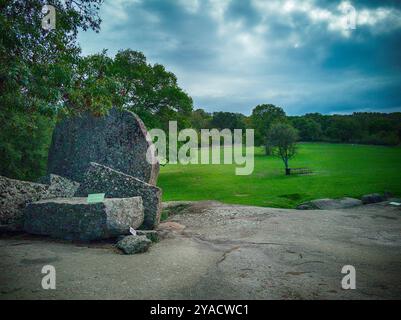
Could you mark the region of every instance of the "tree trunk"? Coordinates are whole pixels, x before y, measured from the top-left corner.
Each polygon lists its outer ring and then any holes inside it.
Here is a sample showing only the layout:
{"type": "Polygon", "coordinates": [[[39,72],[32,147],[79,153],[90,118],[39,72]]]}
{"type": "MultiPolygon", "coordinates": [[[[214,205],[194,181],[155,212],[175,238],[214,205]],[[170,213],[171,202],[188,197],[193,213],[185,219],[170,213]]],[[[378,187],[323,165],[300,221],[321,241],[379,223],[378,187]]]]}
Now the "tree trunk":
{"type": "Polygon", "coordinates": [[[285,169],[285,173],[286,175],[290,175],[291,174],[291,170],[288,166],[288,159],[284,159],[285,169]]]}
{"type": "Polygon", "coordinates": [[[272,154],[271,146],[270,145],[266,143],[265,146],[265,155],[266,155],[268,156],[272,154]]]}

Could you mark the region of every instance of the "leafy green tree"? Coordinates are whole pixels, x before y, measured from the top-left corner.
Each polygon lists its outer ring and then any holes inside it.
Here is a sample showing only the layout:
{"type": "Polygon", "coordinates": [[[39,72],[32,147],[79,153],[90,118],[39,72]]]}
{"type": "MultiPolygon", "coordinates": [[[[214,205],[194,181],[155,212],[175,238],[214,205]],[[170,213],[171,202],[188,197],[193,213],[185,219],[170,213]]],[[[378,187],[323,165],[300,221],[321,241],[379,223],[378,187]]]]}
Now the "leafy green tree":
{"type": "Polygon", "coordinates": [[[197,109],[192,112],[191,119],[191,127],[199,131],[201,129],[206,129],[210,128],[211,124],[212,116],[211,114],[202,109],[197,109]]]}
{"type": "Polygon", "coordinates": [[[237,113],[225,112],[214,112],[212,116],[212,118],[210,122],[210,126],[213,128],[220,129],[228,129],[232,130],[237,129],[244,129],[245,127],[244,118],[246,117],[241,114],[237,113]]]}
{"type": "Polygon", "coordinates": [[[110,74],[113,66],[113,59],[107,56],[107,51],[104,50],[100,53],[84,57],[78,58],[76,63],[70,71],[70,75],[61,90],[61,97],[59,101],[60,106],[59,111],[65,115],[74,115],[89,110],[96,115],[101,115],[105,113],[114,106],[118,106],[122,100],[120,95],[118,94],[121,87],[121,82],[110,74]]]}
{"type": "Polygon", "coordinates": [[[168,121],[177,120],[180,127],[190,127],[190,118],[193,107],[192,98],[187,95],[178,85],[176,76],[159,64],[152,65],[147,63],[146,58],[141,52],[128,49],[118,52],[114,58],[109,57],[106,49],[99,53],[80,58],[74,66],[68,85],[64,88],[63,101],[63,109],[67,113],[81,112],[85,110],[90,110],[96,114],[104,114],[112,107],[130,110],[138,114],[149,128],[157,127],[168,130],[168,121]]]}
{"type": "Polygon", "coordinates": [[[0,42],[0,102],[2,107],[6,106],[14,109],[18,108],[26,112],[38,111],[43,113],[48,111],[52,112],[62,96],[62,90],[68,82],[73,66],[79,58],[80,49],[76,40],[79,29],[86,30],[90,28],[98,31],[100,27],[100,19],[97,14],[102,0],[73,0],[55,1],[51,3],[56,9],[56,28],[52,30],[44,30],[41,25],[44,14],[41,12],[42,8],[49,1],[41,0],[2,0],[0,4],[0,27],[2,31],[2,36],[0,42]]]}
{"type": "Polygon", "coordinates": [[[193,108],[193,102],[191,97],[181,89],[178,85],[176,76],[171,72],[167,71],[164,66],[158,64],[152,65],[147,63],[146,58],[143,53],[129,49],[118,52],[115,58],[110,76],[119,83],[120,88],[117,94],[116,101],[117,105],[137,113],[149,128],[157,127],[164,129],[168,129],[168,120],[177,120],[179,127],[186,127],[190,126],[190,118],[193,108]],[[117,101],[120,96],[121,100],[117,101]]]}
{"type": "Polygon", "coordinates": [[[289,161],[296,153],[296,142],[298,138],[297,130],[290,125],[286,123],[275,123],[270,127],[268,134],[268,139],[273,147],[273,154],[281,158],[284,163],[285,167],[286,174],[289,174],[289,161]]]}
{"type": "Polygon", "coordinates": [[[297,129],[299,133],[299,137],[301,141],[317,141],[321,139],[322,137],[322,131],[321,126],[319,123],[312,119],[307,117],[302,116],[300,117],[292,117],[291,120],[292,125],[297,129]]]}
{"type": "Polygon", "coordinates": [[[266,156],[270,154],[270,146],[267,137],[269,130],[273,123],[286,121],[286,115],[282,108],[276,106],[271,104],[262,104],[257,106],[253,109],[251,117],[254,129],[255,129],[255,145],[265,145],[266,156]]]}
{"type": "Polygon", "coordinates": [[[327,130],[327,136],[335,140],[342,142],[352,142],[353,138],[357,140],[360,136],[360,127],[359,123],[354,120],[354,119],[350,117],[336,116],[336,115],[331,118],[330,124],[327,130]]]}
{"type": "Polygon", "coordinates": [[[37,113],[9,112],[6,114],[0,111],[0,122],[6,125],[0,129],[0,175],[26,180],[35,180],[45,172],[48,149],[50,143],[53,126],[56,119],[37,113]]]}

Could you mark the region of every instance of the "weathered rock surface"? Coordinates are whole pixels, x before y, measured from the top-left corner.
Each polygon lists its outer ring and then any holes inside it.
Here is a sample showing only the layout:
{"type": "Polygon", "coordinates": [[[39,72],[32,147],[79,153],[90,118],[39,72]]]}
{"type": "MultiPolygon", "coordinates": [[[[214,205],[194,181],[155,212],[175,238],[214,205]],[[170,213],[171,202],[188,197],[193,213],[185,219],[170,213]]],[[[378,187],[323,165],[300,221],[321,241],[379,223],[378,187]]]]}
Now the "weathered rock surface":
{"type": "Polygon", "coordinates": [[[146,252],[149,248],[152,242],[152,241],[147,238],[146,236],[142,235],[141,236],[137,235],[136,236],[132,235],[131,236],[127,236],[125,237],[117,243],[117,247],[121,250],[126,254],[133,254],[146,252]]]}
{"type": "Polygon", "coordinates": [[[46,198],[69,197],[73,197],[77,191],[79,187],[79,183],[57,175],[53,174],[48,175],[43,177],[38,180],[39,183],[49,185],[46,198]]]}
{"type": "Polygon", "coordinates": [[[310,201],[302,204],[297,207],[298,210],[313,210],[317,209],[324,210],[328,210],[341,209],[353,207],[357,206],[362,205],[362,201],[357,199],[344,197],[346,198],[336,199],[319,199],[310,201]]]}
{"type": "Polygon", "coordinates": [[[21,227],[23,210],[28,203],[44,199],[56,198],[57,197],[73,197],[80,184],[70,180],[56,175],[51,174],[40,179],[38,183],[31,182],[12,179],[0,176],[0,224],[14,224],[21,227]]]}
{"type": "Polygon", "coordinates": [[[40,200],[47,195],[48,186],[42,184],[12,179],[0,176],[0,224],[13,224],[20,225],[22,216],[22,211],[29,202],[40,200]]]}
{"type": "Polygon", "coordinates": [[[85,197],[89,194],[94,193],[105,193],[107,198],[121,198],[138,196],[142,197],[144,209],[144,222],[142,228],[147,229],[154,229],[158,224],[160,220],[161,206],[161,198],[162,194],[161,189],[157,187],[144,182],[136,178],[102,165],[91,162],[82,182],[75,196],[85,197]]]}
{"type": "Polygon", "coordinates": [[[142,200],[139,196],[121,199],[106,199],[100,203],[87,203],[87,198],[59,198],[39,201],[28,204],[24,211],[24,230],[29,233],[43,235],[47,235],[57,238],[69,240],[81,240],[85,241],[103,239],[114,237],[124,234],[128,234],[130,227],[135,228],[139,227],[143,221],[143,211],[142,200]]]}
{"type": "Polygon", "coordinates": [[[77,117],[65,119],[56,125],[53,136],[48,158],[48,173],[54,173],[81,183],[90,162],[96,162],[135,177],[152,185],[156,184],[159,168],[158,162],[151,164],[146,160],[146,153],[152,141],[147,136],[147,132],[143,123],[136,115],[130,112],[112,109],[107,116],[97,117],[87,114],[77,117]]]}
{"type": "Polygon", "coordinates": [[[377,193],[372,193],[374,194],[363,195],[361,199],[363,204],[369,204],[381,202],[387,200],[383,196],[377,193]]]}
{"type": "MultiPolygon", "coordinates": [[[[355,300],[399,299],[401,295],[401,208],[381,203],[331,211],[320,210],[306,211],[224,204],[210,201],[191,205],[179,214],[170,217],[169,222],[183,227],[165,229],[170,235],[150,249],[146,254],[128,256],[115,254],[115,246],[95,243],[82,246],[56,241],[17,237],[0,237],[0,299],[48,299],[205,299],[246,300],[250,299],[355,300]],[[52,264],[57,271],[57,290],[40,290],[40,268],[45,264],[52,264]],[[356,290],[345,290],[341,289],[342,267],[348,264],[356,266],[356,290]]],[[[160,223],[159,228],[166,224],[160,223]]]]}

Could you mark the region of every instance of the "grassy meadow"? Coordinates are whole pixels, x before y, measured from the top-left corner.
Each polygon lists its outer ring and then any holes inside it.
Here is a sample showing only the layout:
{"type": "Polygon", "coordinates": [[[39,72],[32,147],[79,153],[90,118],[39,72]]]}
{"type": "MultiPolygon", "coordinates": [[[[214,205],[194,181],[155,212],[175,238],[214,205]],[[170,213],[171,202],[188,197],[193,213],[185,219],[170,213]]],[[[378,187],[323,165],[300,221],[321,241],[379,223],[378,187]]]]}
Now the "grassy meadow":
{"type": "Polygon", "coordinates": [[[298,153],[294,159],[290,161],[290,167],[307,167],[314,171],[312,175],[297,175],[285,176],[283,162],[278,158],[271,156],[265,156],[262,148],[255,149],[255,161],[253,174],[246,176],[235,176],[235,164],[231,165],[218,164],[212,165],[195,165],[169,164],[161,168],[158,184],[163,190],[163,201],[180,200],[216,200],[226,203],[273,207],[292,208],[305,201],[319,198],[358,197],[368,193],[389,191],[396,195],[401,195],[401,147],[395,147],[318,143],[300,143],[298,147],[298,153]]]}

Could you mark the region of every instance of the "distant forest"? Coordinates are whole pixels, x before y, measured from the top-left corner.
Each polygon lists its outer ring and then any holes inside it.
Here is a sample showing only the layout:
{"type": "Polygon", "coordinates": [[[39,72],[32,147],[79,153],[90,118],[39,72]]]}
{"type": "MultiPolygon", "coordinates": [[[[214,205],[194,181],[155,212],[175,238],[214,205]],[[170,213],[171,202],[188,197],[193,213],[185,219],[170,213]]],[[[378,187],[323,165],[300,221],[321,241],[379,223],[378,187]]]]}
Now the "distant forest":
{"type": "Polygon", "coordinates": [[[286,116],[282,108],[272,105],[259,105],[253,111],[252,115],[248,117],[239,113],[220,112],[208,113],[201,109],[193,111],[192,116],[192,127],[197,128],[251,128],[255,128],[255,140],[257,145],[265,145],[264,137],[271,124],[275,122],[286,122],[290,124],[298,130],[300,141],[316,141],[367,144],[384,145],[397,145],[401,144],[401,112],[391,113],[365,112],[357,112],[347,115],[325,115],[318,113],[310,113],[300,116],[286,116]],[[259,112],[263,110],[266,112],[259,112]]]}

